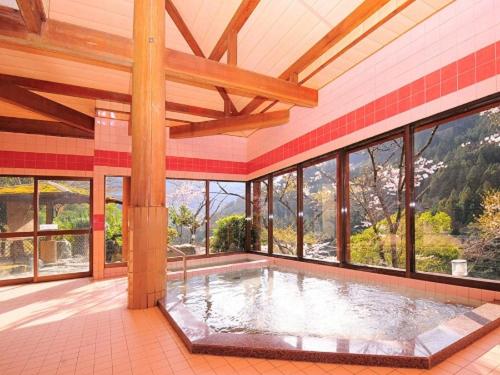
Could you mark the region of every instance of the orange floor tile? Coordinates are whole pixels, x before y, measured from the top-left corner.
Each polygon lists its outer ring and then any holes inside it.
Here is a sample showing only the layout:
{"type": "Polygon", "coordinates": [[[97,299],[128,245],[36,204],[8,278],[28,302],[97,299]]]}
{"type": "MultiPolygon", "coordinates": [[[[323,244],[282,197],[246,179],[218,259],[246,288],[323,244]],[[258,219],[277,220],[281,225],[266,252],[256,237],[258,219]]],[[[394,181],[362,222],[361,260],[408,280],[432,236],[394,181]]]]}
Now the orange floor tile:
{"type": "Polygon", "coordinates": [[[190,354],[157,308],[139,311],[126,310],[126,278],[120,278],[96,282],[84,279],[6,287],[0,288],[0,375],[36,374],[59,375],[74,374],[83,375],[132,374],[221,375],[236,374],[242,375],[265,374],[271,375],[314,374],[411,375],[419,373],[473,375],[500,374],[500,328],[431,370],[401,369],[255,359],[231,357],[220,357],[190,354]]]}

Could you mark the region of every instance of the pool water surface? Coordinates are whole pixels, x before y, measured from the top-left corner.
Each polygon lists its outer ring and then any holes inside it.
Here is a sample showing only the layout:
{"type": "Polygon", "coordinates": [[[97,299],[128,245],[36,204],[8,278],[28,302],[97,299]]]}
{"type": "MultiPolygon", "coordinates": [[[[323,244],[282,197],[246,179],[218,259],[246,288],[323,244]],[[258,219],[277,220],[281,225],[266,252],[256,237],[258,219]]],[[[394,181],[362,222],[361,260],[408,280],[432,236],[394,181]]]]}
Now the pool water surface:
{"type": "Polygon", "coordinates": [[[328,337],[369,340],[387,340],[404,341],[411,340],[449,320],[470,311],[472,307],[427,297],[421,293],[389,288],[385,286],[319,276],[276,267],[263,268],[191,277],[184,288],[182,281],[170,281],[168,286],[169,300],[179,300],[196,319],[205,323],[213,332],[222,333],[245,334],[284,335],[303,337],[328,337]]]}

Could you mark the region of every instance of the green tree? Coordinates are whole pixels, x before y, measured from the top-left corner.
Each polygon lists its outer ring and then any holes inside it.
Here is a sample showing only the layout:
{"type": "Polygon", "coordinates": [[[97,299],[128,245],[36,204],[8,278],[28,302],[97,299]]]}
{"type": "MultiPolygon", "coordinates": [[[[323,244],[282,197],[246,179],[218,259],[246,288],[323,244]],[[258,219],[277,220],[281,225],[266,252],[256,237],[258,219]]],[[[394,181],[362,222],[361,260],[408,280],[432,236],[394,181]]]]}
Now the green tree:
{"type": "Polygon", "coordinates": [[[464,250],[464,256],[469,262],[469,273],[473,276],[485,278],[500,279],[500,273],[499,267],[500,263],[500,190],[490,190],[483,194],[481,206],[483,212],[468,226],[472,233],[464,250]]]}
{"type": "Polygon", "coordinates": [[[105,215],[106,219],[105,228],[106,252],[106,260],[109,262],[114,262],[121,261],[121,249],[123,244],[122,229],[122,211],[117,203],[107,203],[105,206],[105,215]]]}
{"type": "MultiPolygon", "coordinates": [[[[439,211],[434,214],[428,210],[416,216],[415,229],[416,239],[415,244],[417,251],[417,262],[419,271],[428,272],[451,272],[451,260],[460,258],[460,242],[450,235],[452,220],[447,213],[439,211]]],[[[384,219],[358,233],[351,236],[350,247],[351,261],[356,263],[380,265],[380,251],[384,252],[387,261],[392,263],[391,254],[394,239],[390,240],[389,235],[381,236],[373,228],[384,228],[387,224],[384,219]]],[[[405,221],[403,217],[395,238],[397,242],[397,248],[404,249],[405,233],[405,221]]],[[[400,264],[404,264],[405,255],[402,251],[395,254],[400,264]]]]}
{"type": "Polygon", "coordinates": [[[234,251],[243,250],[245,246],[246,232],[246,221],[244,215],[230,215],[217,220],[216,225],[214,229],[213,236],[210,241],[212,249],[218,252],[234,251]]]}

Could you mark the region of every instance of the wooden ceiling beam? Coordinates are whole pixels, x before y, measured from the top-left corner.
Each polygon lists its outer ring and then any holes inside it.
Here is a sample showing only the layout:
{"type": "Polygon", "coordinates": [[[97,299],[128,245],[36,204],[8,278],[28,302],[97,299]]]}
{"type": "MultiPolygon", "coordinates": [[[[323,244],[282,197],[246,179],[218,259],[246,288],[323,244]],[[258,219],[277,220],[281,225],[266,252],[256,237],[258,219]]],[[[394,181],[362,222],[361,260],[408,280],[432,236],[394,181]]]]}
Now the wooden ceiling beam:
{"type": "Polygon", "coordinates": [[[27,29],[29,32],[34,33],[40,34],[42,28],[42,24],[46,21],[46,17],[44,9],[41,0],[16,0],[21,14],[27,29]]]}
{"type": "MultiPolygon", "coordinates": [[[[0,82],[5,82],[17,85],[25,88],[31,90],[74,97],[97,100],[102,100],[127,104],[131,104],[131,95],[127,94],[104,90],[49,81],[3,74],[0,74],[0,82]]],[[[167,111],[192,115],[216,119],[224,117],[224,112],[212,109],[179,103],[175,102],[167,101],[165,105],[167,111]]]]}
{"type": "MultiPolygon", "coordinates": [[[[183,37],[195,55],[201,57],[205,58],[204,53],[186,24],[172,0],[165,0],[165,7],[169,15],[183,37]]],[[[226,90],[222,87],[216,87],[217,90],[222,99],[223,99],[225,108],[224,113],[231,113],[235,114],[238,112],[236,108],[232,102],[226,90]],[[228,109],[226,110],[226,105],[228,109]]]]}
{"type": "Polygon", "coordinates": [[[93,133],[86,132],[70,126],[64,123],[60,122],[22,118],[8,117],[0,116],[0,132],[8,132],[32,134],[63,137],[68,137],[90,139],[94,137],[93,133]]]}
{"type": "Polygon", "coordinates": [[[68,107],[30,91],[22,87],[10,83],[0,82],[0,98],[8,102],[59,121],[85,132],[94,134],[94,118],[85,114],[68,107]]]}
{"type": "Polygon", "coordinates": [[[182,125],[170,128],[170,138],[176,139],[208,136],[240,131],[265,128],[284,124],[289,121],[289,110],[270,112],[260,114],[228,117],[223,119],[194,123],[187,125],[182,125]]]}
{"type": "Polygon", "coordinates": [[[226,27],[226,28],[219,39],[214,48],[209,56],[209,59],[217,61],[221,61],[220,60],[228,48],[228,42],[230,33],[238,33],[258,5],[261,0],[243,0],[239,7],[226,27]]]}
{"type": "Polygon", "coordinates": [[[165,56],[165,62],[167,67],[166,74],[167,79],[189,84],[205,84],[225,87],[234,91],[241,95],[255,94],[285,102],[301,106],[312,107],[317,105],[318,94],[316,90],[300,86],[291,82],[280,79],[273,78],[265,75],[233,66],[206,59],[169,49],[166,49],[165,56]]]}
{"type": "Polygon", "coordinates": [[[103,100],[121,103],[131,103],[131,96],[128,94],[109,91],[74,85],[61,83],[50,81],[18,76],[4,74],[0,74],[0,82],[9,83],[23,87],[27,89],[42,92],[89,99],[103,100]]]}
{"type": "MultiPolygon", "coordinates": [[[[41,35],[31,34],[29,38],[22,32],[13,37],[12,32],[4,33],[0,30],[0,47],[16,49],[95,65],[130,72],[132,64],[132,44],[130,39],[53,20],[48,20],[45,24],[41,35]]],[[[233,91],[241,95],[262,96],[301,106],[311,107],[317,105],[317,90],[307,88],[282,80],[196,56],[165,48],[165,77],[170,80],[196,85],[209,86],[220,86],[233,91]]]]}
{"type": "MultiPolygon", "coordinates": [[[[362,2],[358,7],[345,18],[336,25],[322,38],[284,71],[279,77],[281,79],[288,79],[292,75],[297,75],[305,69],[331,48],[378,11],[391,0],[368,0],[362,2]]],[[[274,99],[263,96],[255,98],[242,109],[240,113],[247,114],[251,113],[267,100],[274,99]]]]}
{"type": "Polygon", "coordinates": [[[14,35],[18,34],[22,35],[27,33],[27,29],[21,14],[19,10],[4,6],[0,6],[0,29],[3,34],[13,33],[14,35]]]}
{"type": "Polygon", "coordinates": [[[20,30],[5,22],[4,12],[0,12],[0,47],[23,51],[53,57],[127,72],[131,72],[132,64],[132,40],[127,38],[55,20],[47,20],[44,24],[41,34],[28,34],[26,30],[20,30]]]}

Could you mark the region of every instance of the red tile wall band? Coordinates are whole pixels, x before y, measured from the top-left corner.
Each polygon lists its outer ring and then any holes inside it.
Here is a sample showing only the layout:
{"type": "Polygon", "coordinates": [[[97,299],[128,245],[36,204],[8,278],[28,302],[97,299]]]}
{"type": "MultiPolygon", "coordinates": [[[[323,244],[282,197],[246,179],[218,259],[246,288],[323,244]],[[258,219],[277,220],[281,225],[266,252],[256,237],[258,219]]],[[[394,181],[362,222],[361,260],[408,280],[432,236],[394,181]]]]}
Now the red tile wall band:
{"type": "MultiPolygon", "coordinates": [[[[195,158],[172,156],[168,156],[165,161],[167,170],[174,171],[204,172],[234,174],[247,174],[247,163],[230,161],[195,158]]],[[[120,152],[101,150],[95,150],[95,157],[94,161],[95,165],[103,166],[120,167],[131,168],[131,154],[126,152],[120,152]]]]}
{"type": "MultiPolygon", "coordinates": [[[[240,162],[171,156],[166,159],[166,170],[235,174],[249,174],[346,135],[436,99],[494,76],[500,73],[500,41],[499,41],[414,81],[332,121],[290,141],[247,162],[240,162]]],[[[69,155],[5,151],[0,151],[0,167],[92,171],[94,165],[131,168],[131,153],[101,150],[95,150],[95,156],[69,155]]]]}
{"type": "Polygon", "coordinates": [[[315,129],[253,159],[248,162],[247,173],[251,173],[259,170],[321,145],[332,141],[346,135],[441,97],[494,76],[500,73],[500,42],[496,42],[444,67],[416,80],[326,124],[315,129]]]}
{"type": "Polygon", "coordinates": [[[13,151],[0,151],[0,168],[41,169],[67,170],[80,171],[92,171],[94,166],[94,156],[63,154],[42,153],[13,151]]]}

